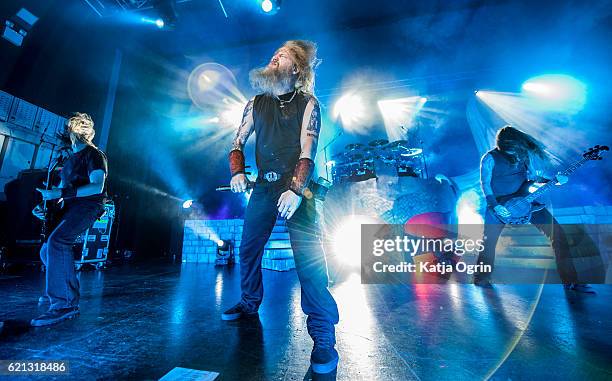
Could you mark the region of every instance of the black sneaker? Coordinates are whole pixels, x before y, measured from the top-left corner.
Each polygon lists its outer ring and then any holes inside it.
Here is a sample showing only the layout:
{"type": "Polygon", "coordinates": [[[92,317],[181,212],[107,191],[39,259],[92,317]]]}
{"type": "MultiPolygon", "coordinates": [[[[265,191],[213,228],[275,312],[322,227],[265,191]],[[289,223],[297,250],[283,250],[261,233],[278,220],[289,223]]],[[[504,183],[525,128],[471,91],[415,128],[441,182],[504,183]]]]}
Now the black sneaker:
{"type": "Polygon", "coordinates": [[[592,288],[590,285],[586,284],[571,283],[569,284],[564,284],[564,289],[569,290],[581,293],[596,294],[596,293],[592,288]]]}
{"type": "Polygon", "coordinates": [[[338,353],[334,347],[333,339],[331,335],[321,335],[313,338],[314,342],[314,346],[312,351],[310,360],[312,369],[313,372],[319,374],[326,374],[335,370],[339,361],[339,357],[338,353]]]}
{"type": "Polygon", "coordinates": [[[240,302],[239,303],[227,310],[221,314],[221,319],[225,321],[230,321],[239,319],[244,318],[252,318],[258,316],[258,311],[250,311],[246,310],[245,306],[240,302]]]}
{"type": "Polygon", "coordinates": [[[474,281],[474,285],[480,287],[490,289],[494,288],[493,287],[493,285],[490,280],[486,279],[475,279],[474,281]]]}
{"type": "Polygon", "coordinates": [[[52,325],[60,322],[66,320],[71,319],[75,317],[79,314],[79,307],[69,307],[71,308],[66,308],[54,310],[50,310],[40,316],[36,318],[31,320],[31,326],[38,327],[52,325]]]}

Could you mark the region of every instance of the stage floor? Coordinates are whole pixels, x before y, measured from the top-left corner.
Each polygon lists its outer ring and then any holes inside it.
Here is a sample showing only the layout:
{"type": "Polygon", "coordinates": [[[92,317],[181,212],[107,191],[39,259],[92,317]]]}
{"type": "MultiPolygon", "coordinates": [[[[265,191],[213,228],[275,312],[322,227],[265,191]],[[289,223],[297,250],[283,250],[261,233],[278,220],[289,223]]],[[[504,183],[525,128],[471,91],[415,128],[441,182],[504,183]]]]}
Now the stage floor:
{"type": "MultiPolygon", "coordinates": [[[[205,264],[156,264],[123,266],[99,272],[81,272],[81,317],[50,328],[28,328],[27,321],[45,310],[37,306],[44,275],[34,272],[16,277],[0,276],[0,321],[6,321],[0,337],[0,360],[69,360],[72,380],[79,379],[158,379],[175,367],[181,367],[219,372],[221,380],[310,380],[309,357],[312,343],[306,331],[305,318],[300,307],[300,289],[295,272],[280,273],[265,271],[265,296],[258,321],[226,322],[220,320],[220,313],[239,299],[239,268],[218,268],[205,264]]],[[[483,290],[470,285],[417,285],[413,286],[361,285],[355,275],[331,286],[338,303],[341,319],[337,327],[337,347],[341,358],[337,373],[322,379],[357,380],[476,380],[488,377],[501,380],[542,380],[612,379],[612,286],[593,286],[598,295],[575,294],[559,285],[498,286],[493,290],[483,290]]]]}

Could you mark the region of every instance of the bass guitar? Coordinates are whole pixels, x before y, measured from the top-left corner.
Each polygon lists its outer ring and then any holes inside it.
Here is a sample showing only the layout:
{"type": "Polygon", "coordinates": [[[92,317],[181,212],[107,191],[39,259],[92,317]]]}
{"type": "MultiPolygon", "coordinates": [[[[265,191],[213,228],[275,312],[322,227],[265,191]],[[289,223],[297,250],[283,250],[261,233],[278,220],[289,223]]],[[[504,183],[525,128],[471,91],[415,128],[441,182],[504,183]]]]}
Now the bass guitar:
{"type": "MultiPolygon", "coordinates": [[[[550,181],[541,186],[536,190],[530,193],[529,188],[533,186],[534,182],[527,182],[516,192],[510,195],[502,196],[497,198],[497,202],[505,207],[510,212],[510,216],[504,217],[496,214],[499,220],[505,224],[512,224],[516,225],[529,223],[533,213],[542,209],[546,206],[536,201],[555,187],[555,181],[550,181]]],[[[604,146],[596,145],[583,153],[582,158],[572,164],[564,171],[559,175],[569,176],[588,161],[597,160],[603,160],[602,153],[609,150],[609,146],[604,146]]]]}

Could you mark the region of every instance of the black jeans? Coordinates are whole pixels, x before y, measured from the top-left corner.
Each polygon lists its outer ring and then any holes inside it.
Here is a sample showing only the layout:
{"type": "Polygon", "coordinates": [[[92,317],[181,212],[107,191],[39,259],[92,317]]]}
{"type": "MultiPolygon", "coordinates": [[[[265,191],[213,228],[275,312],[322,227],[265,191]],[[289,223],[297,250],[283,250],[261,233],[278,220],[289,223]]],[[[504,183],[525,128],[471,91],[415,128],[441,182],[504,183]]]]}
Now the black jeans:
{"type": "Polygon", "coordinates": [[[74,265],[74,253],[72,248],[77,237],[91,227],[98,217],[103,213],[104,209],[102,205],[97,203],[76,201],[68,206],[60,221],[41,248],[40,255],[42,261],[46,267],[46,294],[50,299],[50,310],[74,307],[79,307],[79,281],[76,275],[74,265]]]}
{"type": "MultiPolygon", "coordinates": [[[[564,231],[550,212],[546,208],[533,213],[531,223],[537,227],[551,242],[555,257],[558,272],[562,282],[566,284],[577,282],[577,273],[572,261],[568,241],[564,231]]],[[[476,263],[482,263],[486,265],[490,265],[492,270],[494,268],[495,250],[498,240],[505,226],[495,215],[491,208],[487,208],[484,221],[484,249],[480,254],[476,263]]],[[[484,280],[489,279],[493,270],[489,273],[480,273],[475,275],[475,279],[484,280]]]]}
{"type": "MultiPolygon", "coordinates": [[[[318,331],[333,332],[333,325],[339,321],[337,305],[328,289],[328,278],[326,261],[319,237],[315,204],[315,200],[303,198],[300,206],[291,218],[287,222],[297,273],[301,286],[301,307],[307,317],[308,332],[318,331]]],[[[281,194],[288,189],[283,180],[272,183],[257,183],[252,193],[245,213],[243,234],[240,249],[240,264],[242,296],[241,301],[248,310],[256,311],[261,303],[263,295],[261,264],[264,247],[271,234],[278,215],[277,202],[281,194]]]]}

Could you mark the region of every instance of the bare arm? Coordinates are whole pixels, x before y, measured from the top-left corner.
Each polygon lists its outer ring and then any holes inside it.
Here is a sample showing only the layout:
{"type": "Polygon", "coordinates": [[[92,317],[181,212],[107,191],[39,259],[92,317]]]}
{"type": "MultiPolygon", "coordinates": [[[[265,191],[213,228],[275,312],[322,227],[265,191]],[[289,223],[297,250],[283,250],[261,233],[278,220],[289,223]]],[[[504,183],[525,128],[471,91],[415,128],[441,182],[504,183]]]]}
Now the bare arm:
{"type": "Polygon", "coordinates": [[[231,175],[233,176],[237,174],[244,174],[245,166],[245,161],[243,151],[244,146],[254,130],[253,107],[253,103],[254,99],[251,99],[245,107],[243,114],[241,123],[232,142],[231,150],[229,154],[229,158],[231,175]]]}
{"type": "Polygon", "coordinates": [[[232,142],[232,150],[240,150],[242,151],[249,137],[252,133],[254,129],[253,110],[253,98],[247,104],[244,109],[241,123],[236,133],[232,142]]]}
{"type": "Polygon", "coordinates": [[[497,204],[496,198],[494,194],[491,186],[491,182],[493,170],[495,163],[493,157],[488,153],[483,156],[481,160],[480,171],[480,178],[481,188],[484,195],[487,201],[488,206],[494,208],[497,204]]]}
{"type": "Polygon", "coordinates": [[[305,109],[304,117],[302,123],[301,134],[300,138],[301,148],[300,159],[307,158],[314,161],[316,153],[321,125],[320,108],[318,101],[313,97],[308,103],[305,109]]]}
{"type": "Polygon", "coordinates": [[[89,176],[90,183],[77,188],[77,192],[76,197],[85,197],[100,194],[103,192],[106,177],[106,173],[102,170],[98,169],[91,172],[89,176]]]}
{"type": "Polygon", "coordinates": [[[85,197],[100,194],[103,192],[106,178],[106,172],[101,169],[95,169],[89,175],[90,183],[77,188],[69,187],[65,187],[60,183],[61,187],[55,188],[49,190],[37,188],[38,191],[42,194],[43,200],[50,200],[62,198],[67,199],[71,199],[77,197],[85,197]]]}
{"type": "Polygon", "coordinates": [[[296,194],[301,195],[303,191],[308,185],[314,171],[314,161],[316,154],[321,124],[320,106],[316,98],[312,97],[306,107],[302,123],[300,139],[301,147],[300,157],[295,168],[290,188],[296,194]]]}

